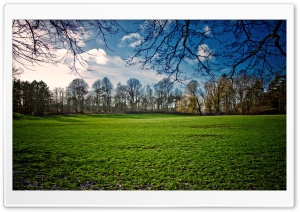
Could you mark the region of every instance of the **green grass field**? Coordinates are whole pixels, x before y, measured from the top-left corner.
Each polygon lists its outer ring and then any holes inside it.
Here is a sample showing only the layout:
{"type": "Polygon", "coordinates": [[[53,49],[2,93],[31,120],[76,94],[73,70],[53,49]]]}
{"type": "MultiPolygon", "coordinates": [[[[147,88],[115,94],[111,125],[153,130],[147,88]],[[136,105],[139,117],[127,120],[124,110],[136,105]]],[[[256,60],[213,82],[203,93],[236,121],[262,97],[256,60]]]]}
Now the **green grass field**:
{"type": "Polygon", "coordinates": [[[19,190],[286,190],[286,115],[256,116],[197,116],[149,114],[139,114],[137,115],[78,115],[35,117],[21,116],[19,120],[13,120],[13,190],[19,190]]]}

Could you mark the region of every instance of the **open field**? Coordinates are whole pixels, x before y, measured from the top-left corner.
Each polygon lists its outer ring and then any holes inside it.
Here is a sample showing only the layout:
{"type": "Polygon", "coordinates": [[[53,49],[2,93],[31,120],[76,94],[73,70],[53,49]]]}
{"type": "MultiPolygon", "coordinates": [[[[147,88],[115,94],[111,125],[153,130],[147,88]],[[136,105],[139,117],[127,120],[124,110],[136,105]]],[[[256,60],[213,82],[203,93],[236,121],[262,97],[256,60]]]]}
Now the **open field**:
{"type": "Polygon", "coordinates": [[[36,117],[21,116],[19,120],[13,120],[13,190],[84,190],[88,189],[101,190],[286,190],[286,115],[256,116],[195,116],[151,114],[139,114],[137,115],[79,115],[36,117]]]}

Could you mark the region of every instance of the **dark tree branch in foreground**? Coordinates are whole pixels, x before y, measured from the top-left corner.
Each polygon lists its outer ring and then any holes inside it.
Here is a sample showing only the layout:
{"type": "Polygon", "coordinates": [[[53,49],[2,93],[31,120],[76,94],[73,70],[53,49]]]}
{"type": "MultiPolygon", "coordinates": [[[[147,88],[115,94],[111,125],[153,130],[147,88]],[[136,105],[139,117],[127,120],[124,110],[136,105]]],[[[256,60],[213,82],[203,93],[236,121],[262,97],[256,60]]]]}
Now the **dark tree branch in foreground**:
{"type": "Polygon", "coordinates": [[[281,20],[238,20],[234,21],[228,20],[221,21],[203,20],[149,20],[143,22],[141,29],[144,34],[144,38],[141,43],[135,49],[135,54],[126,60],[129,65],[138,65],[143,69],[152,69],[157,70],[158,74],[165,74],[177,81],[188,79],[188,75],[184,69],[184,64],[188,63],[194,66],[193,74],[190,74],[190,78],[203,76],[212,77],[219,76],[226,69],[230,69],[229,75],[231,79],[235,73],[237,68],[262,73],[265,75],[273,76],[285,70],[286,52],[286,22],[281,20]],[[284,61],[280,64],[276,61],[284,61]]]}
{"type": "Polygon", "coordinates": [[[145,38],[139,46],[135,50],[135,54],[127,60],[129,65],[138,65],[144,69],[152,69],[157,70],[159,74],[166,74],[169,76],[174,76],[176,80],[180,80],[180,75],[184,71],[180,69],[180,65],[188,60],[197,60],[199,65],[200,70],[204,73],[210,73],[210,67],[206,65],[206,61],[203,61],[202,58],[209,60],[210,54],[204,55],[198,55],[197,52],[198,48],[203,42],[205,31],[195,31],[194,29],[199,27],[200,22],[187,20],[157,20],[155,21],[145,21],[142,26],[142,29],[146,34],[145,38]],[[201,39],[197,41],[196,37],[201,39]]]}
{"type": "Polygon", "coordinates": [[[17,68],[13,66],[12,69],[12,75],[14,79],[18,78],[22,73],[23,75],[24,70],[20,68],[17,68]]]}
{"type": "Polygon", "coordinates": [[[31,70],[33,65],[39,65],[43,63],[51,63],[56,64],[62,62],[67,62],[73,72],[77,72],[79,68],[89,70],[81,54],[85,52],[84,45],[89,40],[96,39],[101,39],[105,46],[105,48],[109,48],[107,44],[107,36],[116,34],[124,30],[116,21],[104,20],[14,20],[12,24],[13,33],[12,37],[13,41],[13,59],[20,65],[31,70]],[[65,50],[62,54],[58,54],[58,50],[65,50]]]}
{"type": "MultiPolygon", "coordinates": [[[[286,54],[283,49],[281,45],[284,45],[279,42],[280,38],[278,34],[279,29],[282,23],[282,20],[278,20],[280,21],[277,21],[275,26],[269,26],[272,25],[266,22],[264,23],[265,27],[271,28],[269,27],[274,27],[272,33],[268,33],[262,38],[255,41],[253,41],[250,37],[250,36],[245,29],[246,27],[243,20],[242,23],[242,28],[246,35],[246,39],[240,44],[235,42],[231,44],[227,45],[234,49],[234,46],[241,46],[244,50],[246,45],[247,47],[247,51],[243,52],[242,57],[241,59],[236,59],[233,61],[232,70],[230,77],[231,79],[235,73],[236,67],[250,59],[252,59],[256,57],[258,57],[262,62],[267,63],[271,56],[276,56],[276,52],[274,48],[272,47],[276,47],[279,51],[282,57],[286,57],[286,54]],[[265,57],[268,56],[268,58],[265,57]]],[[[255,61],[252,67],[257,66],[259,66],[259,61],[255,61]]],[[[253,23],[246,26],[251,28],[258,23],[253,24],[253,23]]],[[[248,66],[248,68],[251,63],[251,61],[248,66]]]]}

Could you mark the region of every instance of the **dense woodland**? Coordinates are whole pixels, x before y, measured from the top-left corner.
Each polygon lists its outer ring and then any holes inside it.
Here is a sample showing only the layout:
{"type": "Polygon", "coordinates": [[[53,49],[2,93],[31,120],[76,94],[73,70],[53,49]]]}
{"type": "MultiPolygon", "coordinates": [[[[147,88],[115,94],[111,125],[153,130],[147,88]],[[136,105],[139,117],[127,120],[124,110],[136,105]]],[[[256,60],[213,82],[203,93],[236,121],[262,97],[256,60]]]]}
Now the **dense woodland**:
{"type": "Polygon", "coordinates": [[[271,82],[267,83],[261,79],[254,75],[248,75],[242,71],[232,80],[224,74],[217,79],[204,82],[193,80],[180,86],[174,86],[171,80],[165,78],[153,85],[142,85],[138,79],[132,78],[128,80],[126,86],[119,83],[115,87],[107,77],[96,80],[90,89],[84,79],[79,78],[75,79],[65,88],[55,88],[51,91],[44,81],[35,81],[31,82],[14,79],[13,84],[13,111],[18,113],[34,115],[38,115],[76,113],[149,113],[153,112],[172,113],[187,113],[203,115],[236,114],[263,114],[286,113],[286,80],[285,76],[276,76],[271,82]]]}

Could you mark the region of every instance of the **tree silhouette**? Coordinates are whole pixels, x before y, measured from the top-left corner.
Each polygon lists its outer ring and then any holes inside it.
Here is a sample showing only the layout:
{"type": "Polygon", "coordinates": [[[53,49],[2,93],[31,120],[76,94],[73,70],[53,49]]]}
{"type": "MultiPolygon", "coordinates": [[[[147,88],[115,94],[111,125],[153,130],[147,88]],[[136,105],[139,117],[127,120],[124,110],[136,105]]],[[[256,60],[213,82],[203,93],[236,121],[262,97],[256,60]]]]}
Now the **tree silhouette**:
{"type": "Polygon", "coordinates": [[[52,97],[51,93],[46,83],[42,81],[37,82],[36,80],[30,83],[31,82],[26,81],[14,80],[13,83],[13,111],[16,112],[26,114],[31,114],[40,116],[44,115],[47,110],[48,107],[52,97]]]}
{"type": "Polygon", "coordinates": [[[154,85],[154,89],[156,96],[157,105],[158,109],[163,109],[167,110],[169,109],[169,105],[173,102],[172,96],[173,84],[169,78],[163,78],[163,79],[158,82],[158,83],[154,85]]]}
{"type": "Polygon", "coordinates": [[[187,85],[187,92],[189,95],[190,106],[193,110],[196,109],[198,111],[199,115],[202,115],[201,109],[202,109],[203,102],[202,97],[203,99],[204,94],[200,87],[200,84],[195,80],[191,80],[187,85]]]}
{"type": "Polygon", "coordinates": [[[104,99],[103,103],[104,107],[104,111],[106,112],[110,112],[111,110],[111,103],[112,97],[113,85],[109,79],[110,78],[104,77],[102,80],[102,93],[103,91],[102,95],[104,99]]]}
{"type": "Polygon", "coordinates": [[[84,103],[84,97],[88,92],[88,85],[83,79],[77,78],[76,78],[69,84],[68,89],[70,92],[73,98],[75,107],[75,111],[77,114],[78,110],[78,106],[80,110],[80,113],[83,113],[84,103]]]}
{"type": "Polygon", "coordinates": [[[118,108],[121,113],[124,113],[122,112],[126,111],[126,105],[127,107],[126,103],[128,96],[127,88],[126,85],[122,85],[121,83],[118,83],[116,88],[115,101],[115,107],[118,108]]]}
{"type": "Polygon", "coordinates": [[[132,110],[136,110],[139,102],[142,95],[142,85],[138,79],[134,78],[130,78],[127,82],[127,86],[128,98],[132,110]]]}
{"type": "Polygon", "coordinates": [[[282,113],[286,112],[286,76],[281,76],[277,75],[273,81],[270,84],[268,88],[268,93],[271,109],[273,109],[277,112],[282,113]]]}

